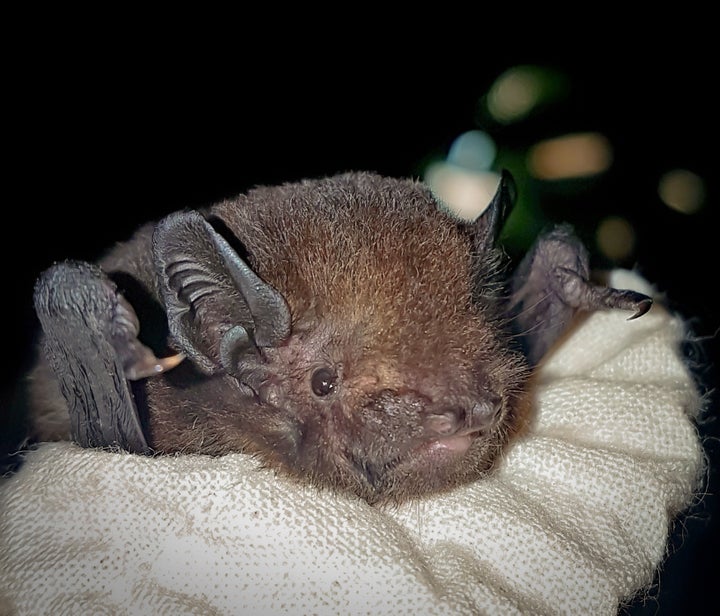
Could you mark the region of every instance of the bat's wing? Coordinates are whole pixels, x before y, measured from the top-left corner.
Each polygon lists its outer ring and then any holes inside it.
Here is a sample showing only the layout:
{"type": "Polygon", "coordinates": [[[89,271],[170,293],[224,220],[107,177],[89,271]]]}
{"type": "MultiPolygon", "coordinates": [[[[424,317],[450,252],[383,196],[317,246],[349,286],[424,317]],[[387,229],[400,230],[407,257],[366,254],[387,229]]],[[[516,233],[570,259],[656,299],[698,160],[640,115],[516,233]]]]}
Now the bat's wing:
{"type": "Polygon", "coordinates": [[[71,437],[83,447],[112,446],[139,453],[149,451],[142,424],[128,379],[137,379],[156,374],[175,365],[181,358],[158,359],[137,338],[139,324],[133,309],[99,267],[82,262],[65,262],[53,266],[43,273],[36,284],[34,297],[35,309],[42,326],[44,353],[58,381],[60,389],[68,404],[71,422],[71,437]]]}
{"type": "Polygon", "coordinates": [[[515,271],[511,280],[512,306],[511,311],[515,331],[523,341],[527,357],[531,365],[537,364],[562,333],[577,310],[620,309],[632,311],[631,319],[648,312],[653,299],[633,291],[616,289],[591,283],[588,254],[584,246],[568,226],[560,225],[539,238],[515,271]]]}
{"type": "MultiPolygon", "coordinates": [[[[552,230],[540,236],[510,278],[510,302],[508,311],[514,333],[520,340],[525,354],[531,366],[535,366],[563,333],[576,311],[614,308],[634,311],[633,319],[648,311],[653,301],[649,297],[633,291],[621,290],[590,283],[589,254],[568,225],[559,225],[552,230]]],[[[517,193],[513,179],[509,172],[503,171],[494,197],[482,214],[465,228],[473,238],[475,252],[478,256],[477,277],[482,285],[487,281],[481,265],[487,261],[492,262],[491,254],[503,224],[514,204],[517,193]]]]}
{"type": "Polygon", "coordinates": [[[174,343],[183,353],[159,360],[137,337],[140,326],[134,309],[100,267],[82,262],[64,262],[51,267],[39,278],[35,291],[35,308],[43,330],[44,352],[69,408],[72,440],[85,447],[111,446],[134,452],[150,452],[144,433],[144,419],[138,411],[129,381],[157,375],[175,366],[187,355],[194,365],[207,374],[222,372],[237,374],[243,367],[257,367],[257,348],[274,346],[290,334],[290,313],[283,297],[273,288],[260,280],[223,237],[198,212],[183,212],[167,216],[157,225],[153,237],[153,255],[162,303],[166,310],[169,330],[174,343]]]}

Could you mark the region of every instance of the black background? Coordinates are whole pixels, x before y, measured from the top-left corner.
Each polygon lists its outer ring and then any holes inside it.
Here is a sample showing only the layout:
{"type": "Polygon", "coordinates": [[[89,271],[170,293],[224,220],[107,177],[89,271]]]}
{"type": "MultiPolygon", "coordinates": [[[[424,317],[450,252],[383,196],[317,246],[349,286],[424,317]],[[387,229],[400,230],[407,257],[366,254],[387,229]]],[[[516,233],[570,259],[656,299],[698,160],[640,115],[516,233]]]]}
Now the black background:
{"type": "MultiPolygon", "coordinates": [[[[568,185],[532,185],[548,219],[571,221],[588,239],[600,218],[617,213],[633,222],[638,242],[630,262],[667,297],[670,307],[686,318],[697,342],[689,351],[709,407],[700,427],[714,468],[718,463],[715,379],[720,321],[715,289],[718,277],[717,152],[716,70],[701,36],[690,33],[680,42],[671,35],[614,56],[592,54],[594,44],[579,38],[558,52],[514,53],[487,42],[461,54],[451,46],[439,54],[428,39],[400,58],[340,55],[332,44],[309,57],[296,57],[304,41],[297,41],[270,65],[265,62],[277,39],[222,52],[223,63],[199,54],[188,36],[189,50],[161,46],[138,54],[131,37],[116,34],[106,45],[102,29],[89,38],[60,35],[35,58],[28,44],[11,64],[6,83],[6,181],[2,251],[4,344],[3,401],[7,409],[12,387],[28,365],[35,323],[30,302],[35,277],[54,261],[66,258],[94,259],[112,242],[126,238],[138,224],[181,208],[201,206],[253,186],[364,168],[390,175],[419,176],[428,160],[443,156],[458,134],[476,128],[487,129],[502,149],[517,152],[544,138],[586,129],[604,133],[613,145],[614,166],[599,178],[568,185]],[[567,97],[525,121],[506,127],[486,123],[478,109],[491,84],[505,70],[520,63],[549,67],[568,78],[567,97]],[[706,183],[705,207],[695,215],[683,215],[661,205],[656,189],[661,174],[678,167],[696,172],[706,183]]],[[[710,611],[716,602],[720,476],[713,470],[704,500],[683,521],[673,540],[670,557],[644,606],[636,601],[632,613],[663,614],[710,611]]],[[[603,49],[613,48],[609,32],[603,49]]]]}

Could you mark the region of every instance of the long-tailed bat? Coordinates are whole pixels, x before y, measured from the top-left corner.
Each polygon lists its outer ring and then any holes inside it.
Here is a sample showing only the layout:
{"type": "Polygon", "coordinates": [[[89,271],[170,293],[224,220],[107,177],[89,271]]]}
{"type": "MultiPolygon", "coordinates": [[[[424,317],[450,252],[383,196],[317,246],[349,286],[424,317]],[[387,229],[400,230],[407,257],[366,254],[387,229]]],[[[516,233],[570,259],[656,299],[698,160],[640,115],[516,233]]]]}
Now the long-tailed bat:
{"type": "Polygon", "coordinates": [[[371,503],[400,501],[471,482],[486,474],[507,442],[531,370],[555,342],[577,309],[619,308],[641,316],[652,304],[647,296],[590,283],[587,251],[566,225],[541,236],[509,278],[496,240],[513,198],[512,178],[505,172],[490,206],[473,222],[461,221],[442,208],[423,183],[365,173],[351,173],[322,179],[255,189],[201,211],[182,211],[140,228],[130,240],[113,248],[98,264],[63,262],[50,267],[37,281],[34,304],[43,330],[43,356],[31,378],[37,439],[70,438],[85,447],[117,447],[137,453],[191,452],[218,455],[240,450],[257,456],[265,465],[318,486],[357,495],[371,503]]]}

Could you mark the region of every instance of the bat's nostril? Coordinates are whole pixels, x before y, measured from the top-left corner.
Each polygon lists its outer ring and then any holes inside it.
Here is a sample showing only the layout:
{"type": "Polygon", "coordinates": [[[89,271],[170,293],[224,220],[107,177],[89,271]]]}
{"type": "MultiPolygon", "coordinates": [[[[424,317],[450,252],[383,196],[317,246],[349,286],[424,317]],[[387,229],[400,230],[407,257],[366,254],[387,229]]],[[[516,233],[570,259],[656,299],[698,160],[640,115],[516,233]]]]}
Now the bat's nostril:
{"type": "Polygon", "coordinates": [[[469,427],[479,429],[493,425],[497,420],[500,415],[502,407],[502,400],[498,397],[492,396],[482,401],[475,403],[472,407],[471,411],[468,416],[469,427]]]}
{"type": "Polygon", "coordinates": [[[427,417],[425,425],[429,432],[434,435],[445,436],[453,434],[459,430],[463,424],[464,412],[459,411],[447,411],[443,413],[433,414],[427,417]]]}
{"type": "Polygon", "coordinates": [[[501,402],[499,398],[479,402],[472,406],[471,417],[476,420],[493,420],[499,412],[501,407],[501,402]]]}

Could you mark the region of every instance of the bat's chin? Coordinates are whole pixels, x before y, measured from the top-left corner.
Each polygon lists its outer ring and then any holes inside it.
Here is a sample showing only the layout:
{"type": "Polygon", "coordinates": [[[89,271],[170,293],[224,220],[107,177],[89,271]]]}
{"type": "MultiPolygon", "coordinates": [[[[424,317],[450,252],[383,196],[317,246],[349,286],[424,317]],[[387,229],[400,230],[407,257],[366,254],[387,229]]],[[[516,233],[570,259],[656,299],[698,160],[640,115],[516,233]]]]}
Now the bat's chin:
{"type": "Polygon", "coordinates": [[[377,466],[383,470],[376,475],[366,474],[370,464],[364,467],[366,472],[364,479],[370,482],[370,492],[362,490],[360,495],[373,504],[398,503],[416,498],[420,498],[444,492],[479,479],[489,471],[495,462],[494,456],[500,449],[501,432],[475,430],[461,432],[428,440],[416,446],[405,455],[390,463],[377,466]]]}

